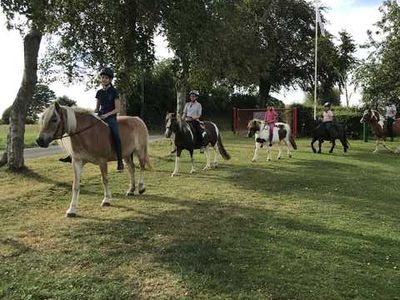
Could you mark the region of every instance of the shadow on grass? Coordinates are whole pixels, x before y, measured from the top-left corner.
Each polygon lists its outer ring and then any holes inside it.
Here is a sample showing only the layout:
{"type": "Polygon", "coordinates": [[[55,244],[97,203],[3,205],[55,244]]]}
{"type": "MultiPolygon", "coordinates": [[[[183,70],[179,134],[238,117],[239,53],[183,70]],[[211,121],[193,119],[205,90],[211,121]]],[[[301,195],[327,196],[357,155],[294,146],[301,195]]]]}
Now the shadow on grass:
{"type": "Polygon", "coordinates": [[[354,233],[351,229],[347,230],[332,229],[315,222],[284,217],[266,209],[244,207],[220,201],[194,201],[149,195],[143,200],[154,207],[170,204],[175,208],[164,211],[142,212],[123,205],[114,205],[114,209],[138,213],[138,216],[114,220],[89,219],[73,231],[62,232],[64,238],[78,245],[84,245],[84,249],[78,249],[66,260],[73,265],[88,264],[106,268],[108,273],[125,267],[131,272],[135,273],[134,277],[141,287],[149,276],[158,281],[157,285],[173,284],[164,282],[165,278],[159,274],[172,273],[177,279],[174,289],[178,298],[182,289],[189,293],[186,297],[263,299],[268,298],[293,299],[306,299],[347,298],[355,286],[367,284],[361,288],[360,298],[373,298],[369,295],[380,293],[386,296],[395,295],[397,289],[385,280],[379,280],[382,270],[394,276],[395,271],[392,264],[385,263],[384,257],[389,253],[397,253],[399,241],[374,235],[354,233]],[[143,263],[143,257],[152,257],[147,263],[143,263]]]}

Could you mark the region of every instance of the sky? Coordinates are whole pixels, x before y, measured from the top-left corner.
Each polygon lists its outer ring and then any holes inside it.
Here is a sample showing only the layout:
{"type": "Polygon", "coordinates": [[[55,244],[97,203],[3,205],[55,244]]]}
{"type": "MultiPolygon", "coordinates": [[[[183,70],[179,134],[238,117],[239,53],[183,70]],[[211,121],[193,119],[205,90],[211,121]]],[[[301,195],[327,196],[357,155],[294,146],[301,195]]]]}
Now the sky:
{"type": "MultiPolygon", "coordinates": [[[[328,9],[323,14],[327,21],[326,29],[335,36],[338,36],[338,32],[344,29],[350,33],[357,44],[363,44],[367,39],[366,31],[373,28],[373,24],[377,22],[380,18],[379,7],[383,1],[371,0],[321,0],[320,3],[328,9]]],[[[2,85],[2,96],[0,100],[0,114],[13,103],[21,83],[23,70],[23,42],[21,37],[17,31],[7,31],[5,24],[5,17],[0,10],[0,37],[1,45],[0,50],[1,64],[0,81],[2,85]]],[[[67,85],[61,82],[57,82],[50,85],[50,88],[59,96],[65,95],[77,101],[78,105],[84,107],[93,109],[95,105],[95,89],[87,90],[84,83],[81,84],[67,85]]],[[[300,103],[304,100],[304,95],[302,91],[290,90],[283,90],[279,93],[273,94],[273,96],[288,104],[295,102],[300,103]]],[[[156,47],[156,57],[159,59],[172,56],[172,52],[167,48],[167,43],[163,37],[157,36],[155,41],[156,47]]],[[[359,104],[361,97],[360,92],[355,92],[351,97],[350,104],[355,105],[359,104]]],[[[356,52],[357,57],[362,58],[366,55],[361,49],[356,52]]],[[[41,51],[44,50],[42,46],[41,51]]]]}

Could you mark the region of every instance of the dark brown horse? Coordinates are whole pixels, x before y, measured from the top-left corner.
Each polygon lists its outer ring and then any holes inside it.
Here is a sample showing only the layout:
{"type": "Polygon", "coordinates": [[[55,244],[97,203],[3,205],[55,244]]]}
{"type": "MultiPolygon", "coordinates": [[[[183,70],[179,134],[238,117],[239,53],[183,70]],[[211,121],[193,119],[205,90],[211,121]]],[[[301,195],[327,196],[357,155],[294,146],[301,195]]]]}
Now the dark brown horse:
{"type": "MultiPolygon", "coordinates": [[[[382,145],[383,147],[393,153],[393,150],[385,144],[386,139],[388,136],[387,124],[383,116],[376,110],[370,109],[364,110],[364,112],[362,117],[360,121],[362,123],[368,123],[370,126],[373,132],[376,137],[376,147],[373,153],[377,153],[379,145],[382,145]]],[[[393,125],[393,133],[396,137],[400,135],[400,119],[396,119],[393,125]]]]}
{"type": "Polygon", "coordinates": [[[328,153],[332,153],[336,145],[336,139],[339,139],[343,147],[343,151],[346,153],[349,147],[349,143],[347,139],[345,126],[337,122],[333,123],[329,133],[326,129],[323,123],[319,123],[313,132],[312,142],[311,143],[311,147],[314,153],[321,153],[321,149],[323,141],[330,141],[331,147],[328,153]],[[314,144],[318,139],[318,151],[315,149],[314,144]]]}
{"type": "MultiPolygon", "coordinates": [[[[80,188],[80,178],[83,167],[86,163],[91,163],[99,165],[101,173],[104,190],[104,198],[102,202],[102,206],[110,206],[111,195],[108,183],[107,172],[107,161],[116,161],[117,157],[113,145],[109,128],[106,123],[90,112],[81,109],[61,106],[57,102],[45,110],[42,119],[42,127],[37,140],[37,144],[41,147],[47,147],[54,140],[61,139],[65,150],[71,155],[74,174],[71,205],[67,211],[67,217],[76,216],[77,210],[77,204],[80,188]]],[[[122,155],[128,167],[130,178],[130,184],[126,195],[133,195],[135,188],[135,169],[133,161],[133,155],[138,157],[140,166],[139,193],[141,194],[145,191],[144,180],[144,170],[146,164],[150,166],[148,151],[148,131],[146,126],[140,118],[124,116],[118,118],[119,127],[122,145],[122,155]]]]}
{"type": "MultiPolygon", "coordinates": [[[[191,160],[191,169],[190,173],[194,173],[195,169],[193,157],[193,151],[200,148],[196,143],[195,130],[191,125],[175,113],[167,113],[165,121],[165,137],[169,139],[174,132],[174,143],[176,147],[176,156],[174,172],[170,175],[173,176],[178,175],[181,151],[185,149],[189,151],[191,160]]],[[[218,155],[217,150],[225,160],[229,160],[230,156],[224,147],[218,127],[213,122],[205,121],[204,124],[206,135],[207,145],[205,153],[207,160],[204,170],[210,169],[212,167],[217,167],[218,163],[217,158],[218,155]],[[214,160],[212,165],[210,162],[210,156],[209,149],[210,145],[214,151],[214,160]]]]}

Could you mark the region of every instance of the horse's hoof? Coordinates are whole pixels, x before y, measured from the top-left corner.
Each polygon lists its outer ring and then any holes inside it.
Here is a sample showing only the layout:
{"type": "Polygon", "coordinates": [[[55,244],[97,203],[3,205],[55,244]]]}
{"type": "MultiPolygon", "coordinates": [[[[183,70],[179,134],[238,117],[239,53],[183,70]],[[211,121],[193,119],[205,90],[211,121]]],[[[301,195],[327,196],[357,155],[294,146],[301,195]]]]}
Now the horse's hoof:
{"type": "Polygon", "coordinates": [[[317,153],[318,152],[314,149],[313,148],[313,153],[317,153]]]}
{"type": "Polygon", "coordinates": [[[292,158],[292,155],[288,155],[289,158],[292,158]]]}
{"type": "Polygon", "coordinates": [[[77,214],[75,213],[69,212],[71,213],[66,213],[66,217],[69,218],[73,218],[77,216],[77,214]]]}
{"type": "Polygon", "coordinates": [[[128,191],[127,193],[126,191],[126,196],[134,196],[134,192],[132,191],[128,191]]]}
{"type": "Polygon", "coordinates": [[[173,173],[172,172],[171,177],[178,176],[178,173],[173,173]]]}
{"type": "Polygon", "coordinates": [[[271,159],[267,159],[267,161],[271,161],[271,159]]]}
{"type": "Polygon", "coordinates": [[[278,160],[282,159],[280,158],[282,157],[278,157],[278,160]]]}
{"type": "Polygon", "coordinates": [[[112,205],[108,202],[104,202],[100,205],[103,207],[109,207],[112,205]]]}
{"type": "Polygon", "coordinates": [[[207,166],[202,169],[205,171],[206,171],[212,168],[209,166],[207,166]]]}
{"type": "Polygon", "coordinates": [[[147,190],[144,188],[139,190],[139,194],[142,194],[147,190]]]}

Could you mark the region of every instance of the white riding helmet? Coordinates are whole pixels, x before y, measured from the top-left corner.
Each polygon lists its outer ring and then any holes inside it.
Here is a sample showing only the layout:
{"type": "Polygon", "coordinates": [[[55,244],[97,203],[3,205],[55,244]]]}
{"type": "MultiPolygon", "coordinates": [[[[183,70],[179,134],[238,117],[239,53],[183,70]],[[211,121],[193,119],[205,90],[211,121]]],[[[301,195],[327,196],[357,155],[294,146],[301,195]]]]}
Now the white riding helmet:
{"type": "Polygon", "coordinates": [[[325,102],[324,105],[324,107],[330,107],[331,106],[330,102],[325,102]]]}
{"type": "Polygon", "coordinates": [[[191,90],[189,94],[189,95],[193,95],[192,94],[196,96],[199,96],[199,91],[197,90],[191,90]]]}

